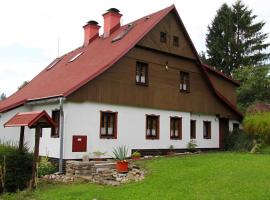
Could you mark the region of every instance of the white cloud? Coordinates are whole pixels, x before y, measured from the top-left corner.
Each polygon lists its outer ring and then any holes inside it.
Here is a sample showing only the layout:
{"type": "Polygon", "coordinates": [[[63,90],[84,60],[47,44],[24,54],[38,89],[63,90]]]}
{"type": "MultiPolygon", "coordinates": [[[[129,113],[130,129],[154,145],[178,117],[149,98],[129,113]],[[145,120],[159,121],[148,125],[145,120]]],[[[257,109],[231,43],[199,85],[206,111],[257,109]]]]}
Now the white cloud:
{"type": "MultiPolygon", "coordinates": [[[[57,47],[58,39],[60,39],[60,54],[65,53],[81,45],[83,41],[83,31],[82,26],[89,20],[97,20],[102,26],[103,20],[102,15],[108,8],[115,7],[119,9],[123,15],[122,23],[127,23],[148,14],[169,6],[174,3],[198,51],[205,50],[205,37],[207,26],[211,21],[220,5],[224,2],[231,4],[235,0],[228,0],[224,1],[218,0],[206,0],[202,1],[194,0],[179,0],[175,1],[171,0],[138,0],[134,1],[122,0],[115,0],[111,1],[105,0],[94,1],[86,0],[69,1],[61,0],[48,0],[44,1],[28,0],[9,0],[1,3],[0,18],[1,29],[0,48],[5,46],[9,47],[14,46],[21,46],[25,48],[24,54],[27,54],[29,48],[29,59],[33,54],[32,49],[38,49],[41,56],[35,55],[37,59],[42,57],[42,60],[34,62],[35,58],[30,62],[14,62],[12,58],[9,62],[0,60],[0,93],[4,92],[9,95],[17,89],[18,85],[25,80],[29,80],[41,70],[54,58],[57,56],[57,47]]],[[[267,11],[270,6],[270,2],[266,0],[243,0],[259,17],[257,19],[267,21],[264,32],[270,32],[270,13],[267,11]]],[[[9,57],[16,56],[11,53],[9,57]]]]}

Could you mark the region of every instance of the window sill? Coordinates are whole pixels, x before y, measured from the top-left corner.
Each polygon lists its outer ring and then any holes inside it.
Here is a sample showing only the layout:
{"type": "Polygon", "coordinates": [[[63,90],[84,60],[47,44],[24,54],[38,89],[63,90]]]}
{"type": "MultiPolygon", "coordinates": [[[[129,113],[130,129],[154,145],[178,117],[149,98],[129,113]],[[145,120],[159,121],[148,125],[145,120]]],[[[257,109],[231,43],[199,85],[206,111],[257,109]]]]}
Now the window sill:
{"type": "Polygon", "coordinates": [[[152,137],[146,137],[147,140],[159,140],[159,138],[155,137],[156,138],[152,137]]]}
{"type": "Polygon", "coordinates": [[[180,90],[181,93],[190,93],[190,91],[188,90],[180,90]]]}
{"type": "Polygon", "coordinates": [[[115,137],[109,137],[104,136],[100,137],[100,139],[118,139],[115,137]]]}
{"type": "Polygon", "coordinates": [[[182,138],[181,138],[177,137],[179,138],[175,137],[171,137],[170,140],[182,140],[182,138]]]}
{"type": "Polygon", "coordinates": [[[51,138],[59,138],[59,136],[51,136],[51,138]]]}
{"type": "Polygon", "coordinates": [[[149,84],[145,83],[136,82],[136,85],[143,86],[149,86],[147,85],[149,84]]]}
{"type": "Polygon", "coordinates": [[[210,138],[204,138],[202,139],[208,140],[212,139],[210,138]]]}

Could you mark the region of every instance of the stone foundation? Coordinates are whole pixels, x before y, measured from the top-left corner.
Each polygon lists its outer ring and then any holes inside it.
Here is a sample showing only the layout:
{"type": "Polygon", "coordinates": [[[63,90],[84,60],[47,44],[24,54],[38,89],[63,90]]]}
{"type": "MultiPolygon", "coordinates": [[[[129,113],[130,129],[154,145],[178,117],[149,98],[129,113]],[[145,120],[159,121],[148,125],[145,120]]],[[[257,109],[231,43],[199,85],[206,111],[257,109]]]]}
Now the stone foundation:
{"type": "Polygon", "coordinates": [[[129,171],[126,173],[120,173],[115,170],[116,166],[116,162],[108,160],[110,161],[66,161],[66,175],[56,175],[58,174],[47,175],[41,178],[47,181],[66,182],[82,181],[98,183],[99,184],[113,185],[114,186],[129,182],[135,181],[136,182],[144,179],[144,171],[139,168],[131,163],[129,163],[129,171]]]}

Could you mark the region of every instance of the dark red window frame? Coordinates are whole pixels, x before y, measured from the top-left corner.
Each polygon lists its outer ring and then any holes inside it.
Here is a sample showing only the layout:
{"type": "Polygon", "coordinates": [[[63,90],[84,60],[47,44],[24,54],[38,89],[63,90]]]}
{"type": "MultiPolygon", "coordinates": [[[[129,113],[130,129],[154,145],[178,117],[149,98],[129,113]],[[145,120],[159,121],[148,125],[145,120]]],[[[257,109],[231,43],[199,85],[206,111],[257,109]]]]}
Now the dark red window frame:
{"type": "Polygon", "coordinates": [[[170,117],[170,139],[177,140],[177,139],[180,140],[182,139],[182,118],[180,117],[170,117]]]}
{"type": "Polygon", "coordinates": [[[163,43],[167,43],[167,33],[165,32],[160,32],[160,42],[163,43]]]}
{"type": "Polygon", "coordinates": [[[203,138],[206,139],[211,139],[211,121],[203,121],[203,138]]]}
{"type": "Polygon", "coordinates": [[[143,62],[139,61],[137,61],[136,64],[136,71],[135,80],[137,85],[142,85],[147,86],[148,84],[148,63],[143,62]]]}
{"type": "Polygon", "coordinates": [[[179,47],[179,37],[177,36],[173,36],[173,46],[175,47],[179,47]]]}
{"type": "Polygon", "coordinates": [[[100,111],[100,138],[105,139],[117,139],[117,120],[118,114],[117,112],[107,111],[100,111]]]}
{"type": "Polygon", "coordinates": [[[180,91],[183,92],[190,92],[190,77],[188,72],[180,71],[180,91]]]}
{"type": "Polygon", "coordinates": [[[56,125],[55,129],[54,127],[52,128],[51,129],[51,137],[58,138],[59,136],[59,131],[60,115],[60,110],[53,110],[52,113],[52,119],[55,123],[56,125]]]}
{"type": "Polygon", "coordinates": [[[146,139],[159,139],[159,115],[146,115],[146,139]]]}
{"type": "Polygon", "coordinates": [[[196,139],[196,120],[190,120],[190,139],[196,139]]]}

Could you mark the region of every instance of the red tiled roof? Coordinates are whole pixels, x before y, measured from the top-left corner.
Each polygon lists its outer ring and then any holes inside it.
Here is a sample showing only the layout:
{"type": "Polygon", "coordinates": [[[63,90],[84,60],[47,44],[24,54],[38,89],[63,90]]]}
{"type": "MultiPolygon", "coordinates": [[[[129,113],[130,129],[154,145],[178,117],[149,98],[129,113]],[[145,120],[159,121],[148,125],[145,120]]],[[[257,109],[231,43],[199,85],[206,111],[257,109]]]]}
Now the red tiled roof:
{"type": "Polygon", "coordinates": [[[73,92],[105,71],[115,63],[141,40],[146,34],[170,12],[174,11],[178,17],[180,23],[189,41],[201,67],[211,87],[220,100],[235,112],[240,114],[234,106],[231,106],[230,102],[216,91],[208,76],[208,75],[200,60],[197,52],[190,38],[174,5],[171,6],[147,16],[132,22],[133,28],[122,39],[115,42],[111,42],[114,38],[127,29],[128,25],[124,25],[108,37],[104,39],[100,37],[92,42],[87,46],[83,46],[78,48],[73,51],[68,53],[61,57],[59,61],[51,68],[49,70],[45,69],[38,74],[33,80],[24,87],[0,103],[0,112],[3,112],[13,108],[24,104],[28,100],[62,96],[66,97],[73,92]],[[68,61],[81,52],[83,52],[80,57],[72,62],[68,61]]]}
{"type": "Polygon", "coordinates": [[[117,42],[112,43],[112,40],[128,26],[126,25],[121,27],[108,37],[104,39],[100,38],[96,39],[89,45],[84,47],[80,47],[71,52],[70,52],[63,56],[59,62],[49,70],[45,69],[42,71],[24,87],[0,103],[0,112],[8,110],[21,105],[30,99],[43,98],[54,96],[67,96],[106,70],[122,57],[125,54],[150,30],[165,16],[176,7],[171,6],[150,15],[148,19],[142,18],[133,22],[134,26],[126,36],[117,42]],[[80,52],[84,52],[80,57],[72,62],[67,62],[80,52]]]}
{"type": "Polygon", "coordinates": [[[34,125],[41,119],[45,120],[49,126],[55,126],[54,122],[52,120],[48,114],[44,111],[39,111],[35,112],[26,112],[18,113],[9,120],[4,124],[4,127],[11,127],[26,126],[31,127],[34,125]]]}
{"type": "Polygon", "coordinates": [[[270,103],[267,103],[259,102],[255,104],[248,107],[247,110],[248,113],[252,113],[263,112],[270,112],[270,103]]]}

